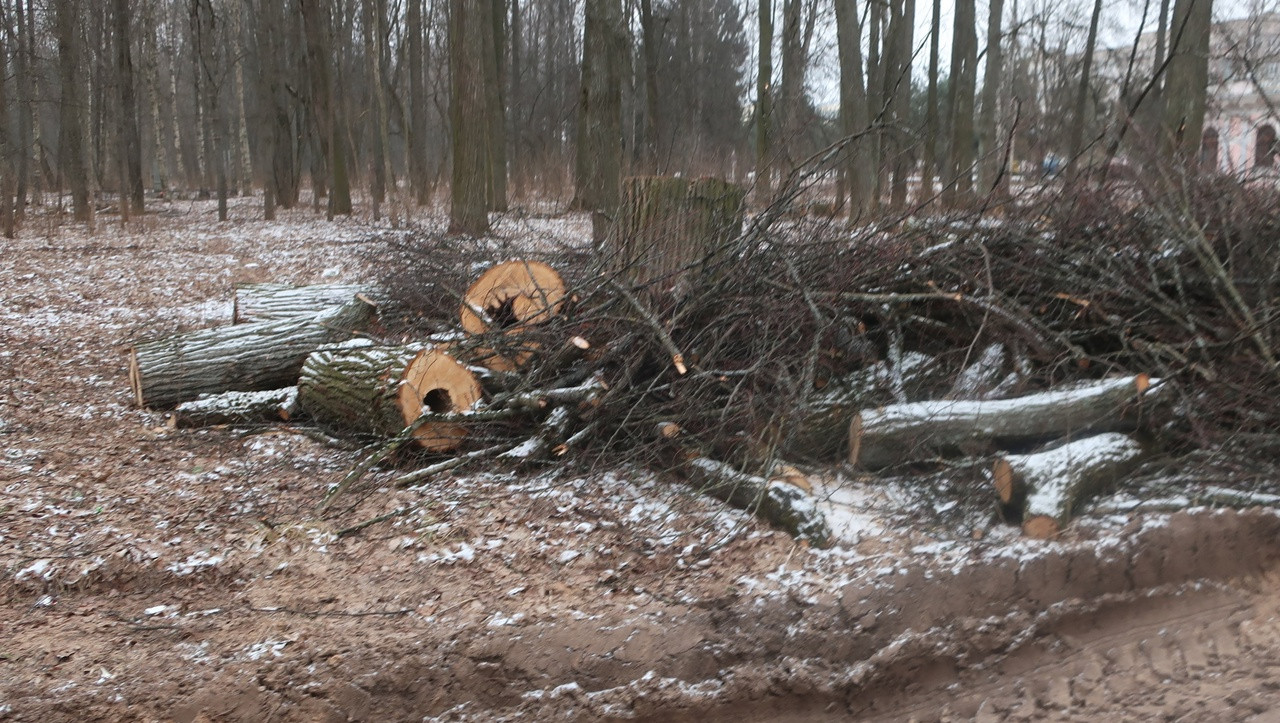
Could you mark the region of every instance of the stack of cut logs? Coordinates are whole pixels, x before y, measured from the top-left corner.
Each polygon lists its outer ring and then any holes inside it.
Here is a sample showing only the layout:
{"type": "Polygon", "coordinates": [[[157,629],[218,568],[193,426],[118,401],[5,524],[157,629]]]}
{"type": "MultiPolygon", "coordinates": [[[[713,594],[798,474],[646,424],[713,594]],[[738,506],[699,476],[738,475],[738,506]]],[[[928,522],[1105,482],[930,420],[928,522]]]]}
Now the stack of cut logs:
{"type": "Polygon", "coordinates": [[[1057,535],[1080,506],[1137,467],[1148,448],[1130,433],[1138,432],[1143,413],[1167,387],[1141,374],[1079,384],[1056,390],[1003,399],[938,400],[896,404],[858,411],[849,425],[849,460],[864,469],[877,470],[907,462],[929,460],[949,455],[997,454],[987,477],[996,491],[1003,518],[1020,521],[1025,535],[1044,539],[1057,535]],[[1031,450],[1025,454],[1010,453],[1011,448],[1031,450]]]}

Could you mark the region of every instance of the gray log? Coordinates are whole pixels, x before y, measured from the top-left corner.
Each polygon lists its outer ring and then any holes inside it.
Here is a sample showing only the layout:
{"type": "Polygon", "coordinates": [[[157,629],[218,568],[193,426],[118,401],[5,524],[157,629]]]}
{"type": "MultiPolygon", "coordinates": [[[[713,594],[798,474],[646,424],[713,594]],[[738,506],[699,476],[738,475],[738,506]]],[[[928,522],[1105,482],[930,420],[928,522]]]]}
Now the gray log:
{"type": "Polygon", "coordinates": [[[227,326],[184,333],[135,345],[130,350],[129,375],[136,403],[141,406],[163,408],[207,394],[215,394],[230,391],[253,391],[274,389],[294,384],[306,356],[322,345],[343,341],[370,326],[376,318],[375,307],[361,299],[353,299],[343,306],[331,308],[314,316],[227,326]]]}
{"type": "Polygon", "coordinates": [[[1124,434],[1106,433],[1078,440],[1050,450],[1026,455],[1002,455],[993,465],[991,476],[1002,503],[1018,505],[1022,508],[1022,526],[1025,535],[1042,539],[1053,537],[1067,525],[1080,506],[1137,467],[1145,456],[1145,449],[1139,442],[1124,434]]]}
{"type": "Polygon", "coordinates": [[[377,305],[381,293],[373,287],[359,284],[320,284],[299,286],[277,283],[237,284],[233,291],[233,324],[277,320],[304,315],[314,315],[334,306],[344,305],[357,294],[364,294],[377,305]]]}
{"type": "Polygon", "coordinates": [[[876,469],[907,461],[959,453],[975,453],[1006,445],[1024,444],[1067,436],[1131,430],[1136,427],[1138,402],[1147,401],[1164,389],[1164,385],[1143,375],[1099,381],[1067,389],[996,401],[932,401],[865,409],[855,415],[850,426],[850,461],[867,469],[876,469]]]}
{"type": "Polygon", "coordinates": [[[826,546],[831,539],[831,530],[814,497],[798,487],[782,482],[772,482],[761,477],[745,473],[719,461],[703,457],[691,460],[686,466],[690,477],[700,492],[712,495],[732,505],[749,511],[798,538],[806,540],[818,547],[826,546]]]}
{"type": "Polygon", "coordinates": [[[288,421],[296,419],[300,411],[297,399],[297,386],[291,386],[280,389],[254,392],[227,392],[220,394],[203,396],[197,400],[181,403],[173,411],[176,426],[185,428],[217,425],[288,421]]]}

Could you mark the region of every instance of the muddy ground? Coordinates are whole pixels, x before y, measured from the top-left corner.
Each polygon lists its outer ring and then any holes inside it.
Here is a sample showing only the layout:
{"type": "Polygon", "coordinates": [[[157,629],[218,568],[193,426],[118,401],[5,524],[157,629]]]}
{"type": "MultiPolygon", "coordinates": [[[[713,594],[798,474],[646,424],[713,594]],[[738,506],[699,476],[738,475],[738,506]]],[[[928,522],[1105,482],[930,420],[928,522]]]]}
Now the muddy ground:
{"type": "MultiPolygon", "coordinates": [[[[1280,705],[1279,516],[1268,510],[1209,510],[1083,519],[1059,542],[1028,542],[979,513],[949,526],[931,522],[955,504],[887,492],[874,481],[815,469],[843,541],[830,551],[807,550],[739,513],[644,472],[585,466],[515,475],[500,469],[460,474],[418,491],[391,491],[386,470],[333,517],[319,518],[313,506],[358,456],[282,425],[248,429],[172,430],[163,415],[132,407],[122,347],[132,340],[230,321],[230,286],[237,281],[367,281],[381,245],[410,233],[360,219],[325,222],[302,209],[265,224],[247,201],[219,224],[211,204],[175,201],[123,229],[106,217],[95,232],[40,217],[0,255],[0,632],[0,718],[16,720],[642,720],[1262,720],[1280,705]],[[420,511],[338,541],[334,530],[417,501],[420,511]]],[[[590,229],[585,218],[511,217],[498,224],[498,240],[509,245],[580,240],[590,229]]]]}

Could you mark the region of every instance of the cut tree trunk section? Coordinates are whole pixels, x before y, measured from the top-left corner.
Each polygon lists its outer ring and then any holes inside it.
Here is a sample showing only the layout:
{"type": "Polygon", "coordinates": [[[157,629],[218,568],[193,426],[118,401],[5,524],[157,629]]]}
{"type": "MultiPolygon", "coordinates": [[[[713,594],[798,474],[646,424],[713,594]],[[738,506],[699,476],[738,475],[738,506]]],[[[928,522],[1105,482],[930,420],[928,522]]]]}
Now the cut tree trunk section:
{"type": "Polygon", "coordinates": [[[741,234],[746,189],[714,178],[704,178],[691,181],[681,177],[637,176],[623,180],[621,203],[613,230],[605,242],[611,269],[634,286],[656,285],[654,291],[660,293],[675,289],[678,296],[685,296],[698,282],[688,276],[695,270],[701,273],[715,266],[716,257],[727,250],[728,242],[741,234]]]}
{"type": "Polygon", "coordinates": [[[957,453],[974,453],[989,450],[992,446],[1021,445],[1067,436],[1134,429],[1137,421],[1137,403],[1164,388],[1158,381],[1141,375],[1105,380],[1071,388],[999,401],[934,401],[893,405],[877,409],[864,409],[855,416],[850,425],[850,461],[867,469],[881,468],[904,462],[957,453]]]}
{"type": "Polygon", "coordinates": [[[363,294],[372,303],[379,305],[380,292],[372,287],[355,284],[320,284],[299,286],[277,283],[236,284],[233,293],[233,323],[243,323],[276,320],[305,315],[313,315],[331,307],[345,304],[358,294],[363,294]]]}
{"type": "Polygon", "coordinates": [[[474,347],[468,360],[492,370],[511,371],[522,367],[539,348],[536,342],[520,338],[530,327],[544,323],[559,314],[563,308],[566,292],[563,280],[555,269],[541,261],[513,260],[493,266],[480,276],[467,290],[460,311],[461,326],[471,335],[500,332],[491,344],[474,347]]]}
{"type": "Polygon", "coordinates": [[[1144,446],[1125,434],[1107,433],[1072,442],[1051,450],[1025,455],[1003,455],[993,464],[992,477],[999,498],[1006,507],[1021,507],[1022,529],[1027,536],[1042,539],[1053,537],[1065,527],[1076,510],[1086,501],[1133,470],[1143,460],[1144,446]]]}
{"type": "Polygon", "coordinates": [[[376,311],[372,304],[357,298],[343,306],[335,307],[313,316],[227,326],[189,332],[135,345],[130,349],[129,376],[136,403],[140,406],[163,408],[207,394],[217,394],[228,391],[254,391],[275,389],[294,384],[307,355],[324,345],[345,341],[375,323],[376,311]]]}
{"type": "Polygon", "coordinates": [[[280,389],[252,392],[227,392],[220,394],[204,396],[197,400],[181,403],[173,411],[175,425],[182,428],[218,425],[289,421],[297,418],[301,410],[297,398],[297,386],[292,386],[280,389]]]}
{"type": "MultiPolygon", "coordinates": [[[[412,425],[425,413],[452,414],[468,411],[480,400],[483,390],[473,374],[450,356],[432,347],[367,345],[322,349],[307,357],[298,382],[299,400],[303,409],[322,427],[339,432],[390,438],[412,425]]],[[[454,423],[424,423],[414,430],[414,441],[427,451],[442,452],[456,448],[468,431],[462,426],[454,423]]]]}

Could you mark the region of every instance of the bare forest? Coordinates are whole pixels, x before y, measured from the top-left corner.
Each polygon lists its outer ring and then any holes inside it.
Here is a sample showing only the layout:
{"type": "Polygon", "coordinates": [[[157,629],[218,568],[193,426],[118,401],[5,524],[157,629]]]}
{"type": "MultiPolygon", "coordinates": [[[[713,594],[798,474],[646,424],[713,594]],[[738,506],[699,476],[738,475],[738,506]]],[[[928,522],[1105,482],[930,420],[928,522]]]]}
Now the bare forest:
{"type": "Polygon", "coordinates": [[[1280,109],[1280,10],[1196,0],[379,0],[0,0],[0,688],[0,721],[495,720],[1255,720],[1280,706],[1280,109]]]}

